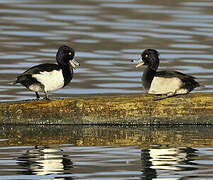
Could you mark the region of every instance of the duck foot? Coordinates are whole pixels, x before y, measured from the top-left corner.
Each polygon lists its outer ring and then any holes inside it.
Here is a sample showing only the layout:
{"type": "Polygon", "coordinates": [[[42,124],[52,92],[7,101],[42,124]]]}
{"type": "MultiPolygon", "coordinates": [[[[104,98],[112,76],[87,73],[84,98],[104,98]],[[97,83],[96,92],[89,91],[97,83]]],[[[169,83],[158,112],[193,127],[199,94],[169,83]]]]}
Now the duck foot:
{"type": "Polygon", "coordinates": [[[51,99],[45,96],[43,99],[46,100],[51,100],[51,99]]]}
{"type": "Polygon", "coordinates": [[[165,96],[156,96],[152,99],[155,101],[161,100],[167,98],[167,96],[163,95],[165,96]]]}
{"type": "Polygon", "coordinates": [[[176,95],[171,95],[165,94],[167,95],[159,95],[154,97],[153,100],[156,101],[168,98],[175,96],[176,95]]]}
{"type": "Polygon", "coordinates": [[[50,98],[48,96],[47,92],[44,92],[45,94],[44,100],[50,100],[50,98]]]}
{"type": "Polygon", "coordinates": [[[35,92],[36,96],[36,99],[34,100],[39,100],[40,98],[39,94],[37,93],[39,92],[35,92]]]}

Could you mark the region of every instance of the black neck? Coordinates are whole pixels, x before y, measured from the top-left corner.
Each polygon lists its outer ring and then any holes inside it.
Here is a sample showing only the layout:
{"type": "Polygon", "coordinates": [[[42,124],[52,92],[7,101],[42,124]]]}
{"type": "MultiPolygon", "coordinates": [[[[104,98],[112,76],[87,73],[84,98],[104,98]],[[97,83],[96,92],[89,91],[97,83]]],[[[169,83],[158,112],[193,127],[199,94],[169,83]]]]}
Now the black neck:
{"type": "Polygon", "coordinates": [[[60,65],[60,67],[61,67],[64,79],[64,86],[65,86],[72,80],[73,74],[73,68],[68,65],[64,66],[65,65],[60,65]]]}
{"type": "Polygon", "coordinates": [[[144,89],[148,91],[151,85],[151,83],[154,77],[156,71],[153,70],[149,67],[147,67],[144,72],[142,78],[142,82],[144,88],[146,88],[144,89]]]}

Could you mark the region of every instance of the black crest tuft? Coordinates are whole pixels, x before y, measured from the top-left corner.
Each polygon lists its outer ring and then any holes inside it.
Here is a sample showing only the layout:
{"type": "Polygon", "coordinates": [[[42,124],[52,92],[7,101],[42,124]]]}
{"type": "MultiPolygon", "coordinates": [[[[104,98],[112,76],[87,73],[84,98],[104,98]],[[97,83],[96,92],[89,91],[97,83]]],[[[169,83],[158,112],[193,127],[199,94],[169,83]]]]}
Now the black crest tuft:
{"type": "Polygon", "coordinates": [[[60,46],[56,55],[56,59],[59,65],[66,65],[70,62],[68,61],[71,60],[74,58],[75,54],[75,53],[74,49],[69,47],[65,45],[61,45],[63,46],[60,46]]]}

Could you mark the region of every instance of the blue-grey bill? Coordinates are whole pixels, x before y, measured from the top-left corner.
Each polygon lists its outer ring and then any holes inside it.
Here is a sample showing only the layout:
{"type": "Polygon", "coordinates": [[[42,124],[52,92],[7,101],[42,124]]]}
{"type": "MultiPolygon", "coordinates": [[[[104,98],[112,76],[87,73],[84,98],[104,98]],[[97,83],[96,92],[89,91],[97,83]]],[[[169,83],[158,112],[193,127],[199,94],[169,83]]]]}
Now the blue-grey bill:
{"type": "Polygon", "coordinates": [[[137,68],[143,65],[144,63],[144,62],[141,57],[139,59],[135,59],[131,61],[137,64],[136,67],[137,68]]]}
{"type": "Polygon", "coordinates": [[[75,69],[77,66],[80,66],[80,63],[76,60],[74,59],[69,61],[71,66],[75,69]]]}

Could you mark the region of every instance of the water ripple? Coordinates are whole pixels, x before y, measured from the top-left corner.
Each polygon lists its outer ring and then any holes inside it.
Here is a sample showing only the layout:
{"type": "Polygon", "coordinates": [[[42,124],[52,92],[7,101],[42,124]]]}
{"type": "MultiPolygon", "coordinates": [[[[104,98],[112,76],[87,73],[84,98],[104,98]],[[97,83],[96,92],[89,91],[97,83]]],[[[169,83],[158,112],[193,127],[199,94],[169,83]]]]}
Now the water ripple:
{"type": "Polygon", "coordinates": [[[1,98],[8,99],[20,99],[34,97],[34,93],[26,90],[25,88],[18,85],[14,86],[8,84],[20,73],[26,70],[27,68],[40,63],[56,63],[55,58],[58,47],[62,44],[67,44],[73,47],[76,51],[76,58],[81,62],[81,67],[75,71],[74,78],[71,83],[64,89],[59,90],[53,94],[53,96],[66,97],[73,96],[73,94],[91,94],[104,93],[108,94],[144,92],[141,83],[141,77],[143,69],[135,70],[135,64],[131,64],[130,60],[134,58],[138,58],[143,50],[147,48],[153,48],[159,50],[161,60],[160,69],[167,69],[178,70],[196,76],[206,87],[199,91],[212,91],[213,83],[212,78],[213,76],[212,71],[213,67],[212,60],[212,45],[210,40],[213,35],[212,25],[213,14],[209,9],[212,3],[208,1],[194,2],[184,0],[176,1],[169,3],[165,1],[159,2],[153,0],[146,2],[131,0],[100,1],[94,0],[70,2],[59,2],[55,0],[51,1],[23,0],[0,0],[1,7],[0,12],[1,13],[0,40],[2,47],[0,54],[0,90],[2,94],[1,98]]]}

